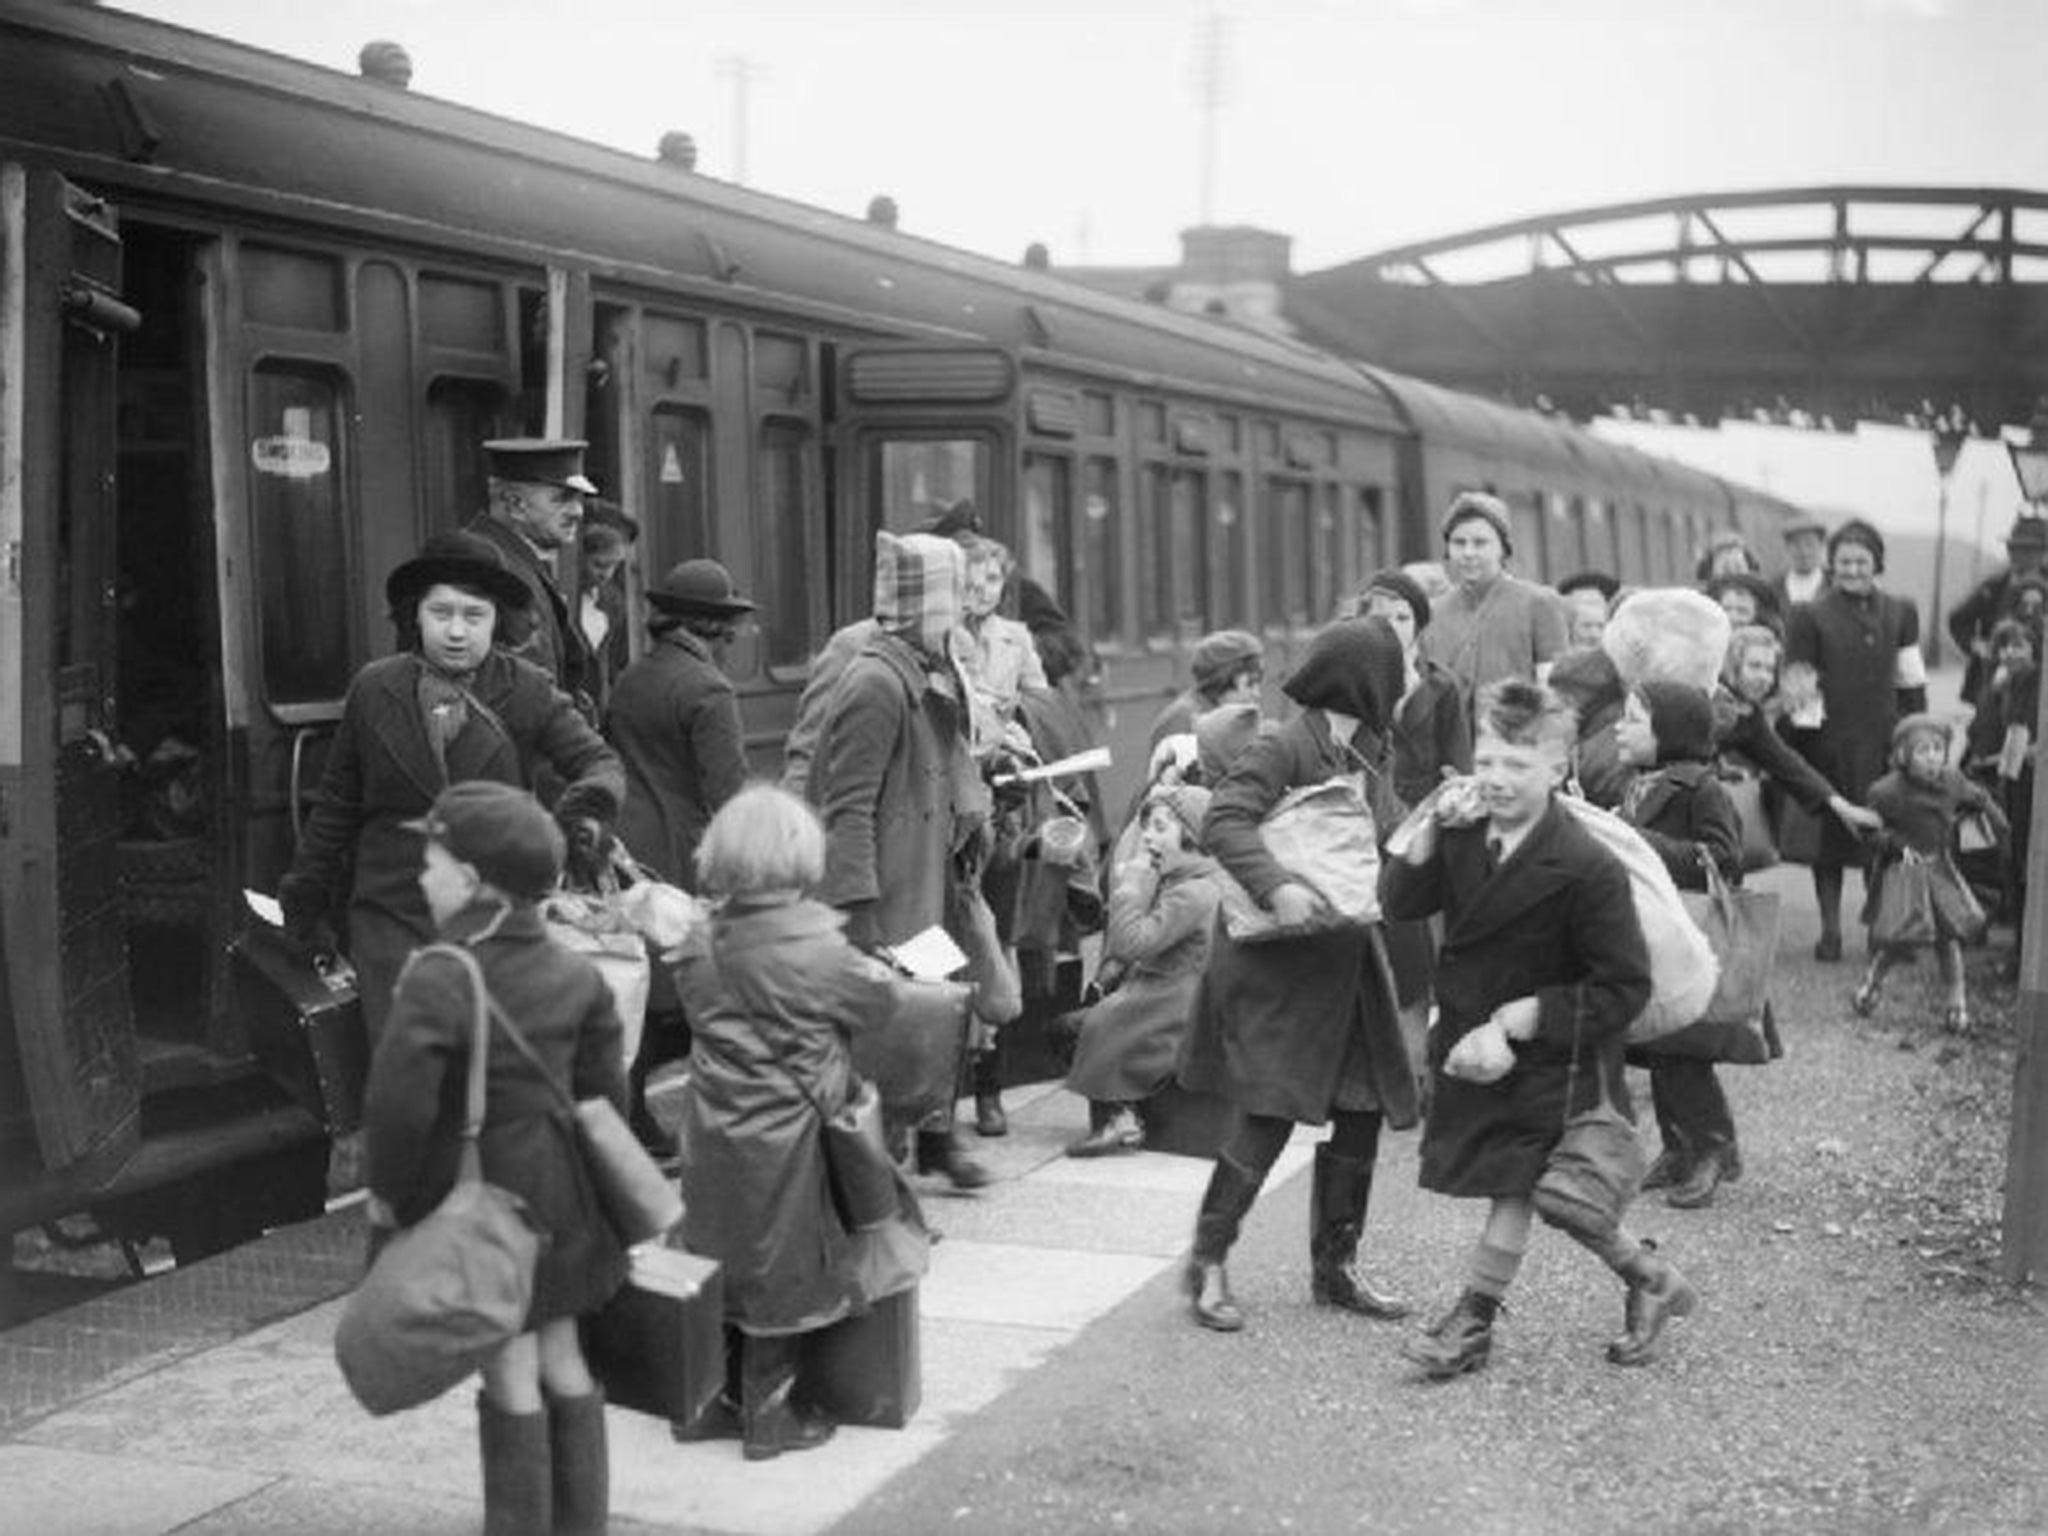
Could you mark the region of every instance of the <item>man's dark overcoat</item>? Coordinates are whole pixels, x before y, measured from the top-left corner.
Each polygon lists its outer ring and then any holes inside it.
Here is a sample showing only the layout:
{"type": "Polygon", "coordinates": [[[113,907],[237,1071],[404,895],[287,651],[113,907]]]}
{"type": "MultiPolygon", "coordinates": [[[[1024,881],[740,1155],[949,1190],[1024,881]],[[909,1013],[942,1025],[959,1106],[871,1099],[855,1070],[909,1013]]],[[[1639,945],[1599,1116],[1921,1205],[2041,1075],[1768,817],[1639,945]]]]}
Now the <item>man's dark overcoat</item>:
{"type": "MultiPolygon", "coordinates": [[[[1245,1112],[1322,1125],[1334,1108],[1380,1110],[1396,1129],[1415,1124],[1420,1110],[1416,1072],[1373,931],[1349,930],[1248,944],[1232,941],[1219,923],[1181,1061],[1179,1079],[1192,1090],[1222,1093],[1245,1112]]],[[[1213,794],[1202,837],[1204,847],[1262,906],[1289,877],[1266,849],[1258,825],[1289,789],[1365,772],[1368,803],[1383,834],[1397,822],[1402,810],[1382,775],[1349,746],[1334,741],[1324,711],[1310,708],[1274,733],[1260,735],[1240,753],[1213,794]]]]}
{"type": "MultiPolygon", "coordinates": [[[[365,1144],[369,1186],[407,1226],[430,1213],[456,1178],[473,1026],[469,973],[451,957],[428,955],[405,971],[375,1055],[365,1097],[365,1144]]],[[[561,1104],[540,1072],[494,1025],[487,1053],[487,1109],[480,1149],[484,1178],[525,1200],[528,1214],[548,1239],[538,1261],[528,1326],[597,1311],[626,1273],[623,1251],[601,1211],[579,1143],[572,1110],[561,1104]]],[[[551,941],[534,906],[503,909],[479,903],[453,919],[444,937],[473,950],[491,995],[519,1030],[553,1080],[575,1100],[601,1096],[626,1109],[621,1026],[608,985],[589,962],[551,941]]]]}
{"type": "Polygon", "coordinates": [[[596,661],[577,621],[578,612],[537,550],[510,525],[484,512],[471,519],[465,528],[491,540],[504,554],[511,571],[527,586],[532,597],[523,611],[507,610],[500,616],[504,629],[498,641],[507,651],[546,670],[561,688],[587,709],[596,695],[596,661]]]}
{"type": "Polygon", "coordinates": [[[463,780],[486,779],[530,789],[544,764],[568,783],[556,811],[611,820],[624,793],[624,776],[617,757],[546,673],[527,662],[494,650],[483,660],[469,686],[483,710],[472,708],[446,752],[446,773],[431,749],[417,690],[425,662],[412,651],[370,662],[352,680],[318,791],[314,797],[289,877],[323,893],[322,907],[351,875],[348,906],[349,955],[357,970],[366,1025],[374,1041],[382,1029],[399,969],[413,948],[434,938],[434,925],[416,881],[422,864],[422,838],[403,824],[425,814],[442,788],[463,780]]]}
{"type": "Polygon", "coordinates": [[[1435,982],[1439,1017],[1428,1039],[1432,1094],[1423,1136],[1420,1183],[1434,1192],[1461,1197],[1527,1196],[1570,1114],[1592,1107],[1603,1084],[1610,1103],[1631,1114],[1622,1068],[1623,1036],[1651,995],[1649,960],[1623,868],[1554,796],[1547,810],[1496,870],[1485,849],[1489,824],[1439,829],[1433,855],[1420,866],[1390,856],[1382,866],[1381,889],[1388,916],[1417,919],[1442,911],[1444,930],[1435,982]],[[1535,1037],[1514,1045],[1515,1067],[1499,1081],[1485,1085],[1447,1076],[1442,1066],[1454,1043],[1505,1003],[1533,994],[1541,1009],[1535,1037]]]}
{"type": "Polygon", "coordinates": [[[635,859],[667,881],[695,890],[694,851],[713,813],[744,785],[747,768],[739,709],[733,688],[702,639],[679,627],[662,635],[614,683],[605,730],[623,762],[627,791],[615,830],[635,859]]]}

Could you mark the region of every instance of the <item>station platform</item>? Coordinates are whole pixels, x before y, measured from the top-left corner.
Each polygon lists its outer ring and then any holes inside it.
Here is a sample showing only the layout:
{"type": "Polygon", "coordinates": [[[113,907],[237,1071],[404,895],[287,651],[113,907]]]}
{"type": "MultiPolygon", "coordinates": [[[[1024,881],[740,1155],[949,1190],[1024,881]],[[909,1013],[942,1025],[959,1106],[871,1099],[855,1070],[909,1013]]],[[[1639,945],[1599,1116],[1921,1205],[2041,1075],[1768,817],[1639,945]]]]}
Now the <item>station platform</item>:
{"type": "MultiPolygon", "coordinates": [[[[341,1298],[358,1276],[364,1243],[360,1211],[351,1207],[0,1333],[0,1500],[8,1527],[45,1536],[224,1536],[228,1533],[470,1532],[481,1513],[474,1415],[467,1387],[416,1411],[374,1421],[348,1395],[330,1351],[341,1298]]],[[[997,1177],[974,1195],[954,1196],[935,1180],[918,1180],[930,1223],[942,1234],[921,1292],[923,1403],[904,1430],[843,1428],[827,1447],[766,1463],[745,1463],[736,1441],[676,1445],[664,1420],[610,1410],[614,1530],[798,1536],[827,1529],[1112,1309],[1169,1270],[1183,1251],[1210,1163],[1154,1151],[1084,1162],[1060,1154],[1086,1123],[1085,1102],[1048,1083],[1008,1092],[1009,1136],[969,1142],[997,1177]]],[[[1306,1135],[1285,1153],[1274,1182],[1298,1170],[1311,1156],[1306,1135]]]]}

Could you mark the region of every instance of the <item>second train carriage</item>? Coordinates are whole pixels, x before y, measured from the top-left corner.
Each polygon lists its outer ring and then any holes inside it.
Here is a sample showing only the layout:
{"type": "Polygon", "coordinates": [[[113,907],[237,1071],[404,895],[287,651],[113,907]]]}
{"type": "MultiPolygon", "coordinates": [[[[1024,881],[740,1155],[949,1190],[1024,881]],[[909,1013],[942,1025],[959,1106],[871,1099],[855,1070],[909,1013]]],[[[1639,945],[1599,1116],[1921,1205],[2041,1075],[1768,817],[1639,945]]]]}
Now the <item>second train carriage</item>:
{"type": "Polygon", "coordinates": [[[593,477],[646,527],[632,582],[694,554],[720,557],[762,609],[730,660],[759,764],[771,769],[809,657],[831,628],[866,612],[873,531],[907,528],[964,494],[1068,612],[1102,663],[1096,704],[1126,776],[1138,770],[1151,713],[1184,682],[1188,643],[1221,624],[1260,630],[1283,659],[1372,568],[1435,554],[1435,518],[1454,489],[1489,484],[1515,506],[1521,569],[1547,575],[1612,554],[1630,580],[1682,579],[1691,548],[1734,515],[1728,487],[1557,425],[1211,322],[1170,313],[360,79],[96,7],[16,6],[0,16],[0,813],[6,887],[0,932],[0,1232],[88,1206],[115,1232],[169,1235],[185,1257],[319,1206],[327,1127],[257,1070],[228,970],[245,888],[275,887],[354,668],[390,647],[381,578],[426,535],[481,508],[480,440],[517,431],[587,436],[593,477]]]}

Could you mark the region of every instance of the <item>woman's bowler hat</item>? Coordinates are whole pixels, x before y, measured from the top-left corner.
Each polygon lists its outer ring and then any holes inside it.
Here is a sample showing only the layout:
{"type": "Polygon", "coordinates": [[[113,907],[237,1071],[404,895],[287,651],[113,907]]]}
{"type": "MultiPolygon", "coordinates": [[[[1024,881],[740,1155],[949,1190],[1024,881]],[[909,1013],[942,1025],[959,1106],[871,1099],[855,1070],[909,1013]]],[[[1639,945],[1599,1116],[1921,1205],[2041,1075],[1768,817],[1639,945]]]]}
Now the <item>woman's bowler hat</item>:
{"type": "Polygon", "coordinates": [[[416,555],[393,569],[386,580],[387,605],[395,612],[407,610],[433,585],[445,584],[479,591],[503,609],[525,609],[532,598],[526,583],[511,569],[498,545],[482,535],[458,528],[429,536],[416,555]]]}
{"type": "Polygon", "coordinates": [[[756,604],[738,593],[726,568],[715,560],[699,558],[676,564],[647,594],[648,603],[660,612],[679,616],[706,615],[725,618],[737,617],[754,611],[756,604]]]}

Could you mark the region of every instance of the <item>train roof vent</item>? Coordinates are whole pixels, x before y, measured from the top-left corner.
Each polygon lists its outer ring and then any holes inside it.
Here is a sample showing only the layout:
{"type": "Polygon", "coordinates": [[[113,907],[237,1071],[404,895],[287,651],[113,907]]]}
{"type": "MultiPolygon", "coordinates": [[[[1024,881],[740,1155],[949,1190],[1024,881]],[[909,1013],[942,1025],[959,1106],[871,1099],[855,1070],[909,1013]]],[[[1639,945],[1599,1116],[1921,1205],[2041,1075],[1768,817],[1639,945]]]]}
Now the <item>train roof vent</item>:
{"type": "Polygon", "coordinates": [[[907,348],[853,352],[845,361],[844,386],[849,399],[870,405],[933,401],[993,403],[1009,396],[1015,372],[1011,359],[1001,351],[988,348],[907,348]]]}

